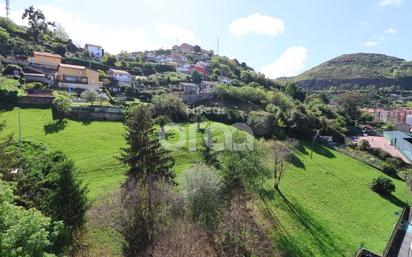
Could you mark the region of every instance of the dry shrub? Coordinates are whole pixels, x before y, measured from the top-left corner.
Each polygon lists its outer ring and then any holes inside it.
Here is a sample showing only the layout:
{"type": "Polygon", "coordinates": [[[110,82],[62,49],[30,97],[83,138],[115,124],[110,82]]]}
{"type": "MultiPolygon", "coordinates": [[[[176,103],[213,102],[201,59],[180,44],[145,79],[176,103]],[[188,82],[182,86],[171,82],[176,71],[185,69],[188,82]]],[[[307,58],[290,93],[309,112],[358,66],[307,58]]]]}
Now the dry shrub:
{"type": "Polygon", "coordinates": [[[206,233],[199,227],[193,224],[188,220],[177,218],[174,223],[164,229],[161,233],[157,235],[153,251],[153,257],[183,257],[187,256],[194,257],[210,257],[217,256],[210,242],[206,233]]]}
{"type": "Polygon", "coordinates": [[[271,240],[267,237],[267,233],[254,219],[252,210],[247,207],[247,200],[242,193],[233,194],[232,200],[231,198],[228,208],[224,214],[215,235],[215,240],[216,248],[219,252],[219,256],[225,257],[248,256],[270,257],[279,256],[275,251],[271,240]]]}

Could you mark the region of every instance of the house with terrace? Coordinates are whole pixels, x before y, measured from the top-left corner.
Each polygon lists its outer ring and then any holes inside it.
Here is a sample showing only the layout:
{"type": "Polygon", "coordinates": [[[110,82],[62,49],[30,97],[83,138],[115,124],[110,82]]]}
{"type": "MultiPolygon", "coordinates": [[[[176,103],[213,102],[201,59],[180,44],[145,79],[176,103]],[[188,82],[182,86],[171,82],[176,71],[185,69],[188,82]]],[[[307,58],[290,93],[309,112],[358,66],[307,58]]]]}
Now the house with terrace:
{"type": "Polygon", "coordinates": [[[53,69],[57,69],[58,67],[62,62],[62,56],[59,55],[46,52],[42,52],[34,51],[32,56],[29,56],[27,60],[30,65],[35,66],[42,68],[53,69]]]}
{"type": "Polygon", "coordinates": [[[89,69],[83,66],[64,64],[60,64],[57,71],[56,75],[56,79],[59,87],[68,89],[70,91],[75,89],[86,90],[96,90],[100,89],[102,85],[99,80],[99,76],[98,72],[89,69]]]}
{"type": "Polygon", "coordinates": [[[108,75],[112,77],[115,81],[123,83],[130,83],[132,79],[131,74],[128,72],[123,70],[113,69],[111,67],[108,71],[108,75]]]}

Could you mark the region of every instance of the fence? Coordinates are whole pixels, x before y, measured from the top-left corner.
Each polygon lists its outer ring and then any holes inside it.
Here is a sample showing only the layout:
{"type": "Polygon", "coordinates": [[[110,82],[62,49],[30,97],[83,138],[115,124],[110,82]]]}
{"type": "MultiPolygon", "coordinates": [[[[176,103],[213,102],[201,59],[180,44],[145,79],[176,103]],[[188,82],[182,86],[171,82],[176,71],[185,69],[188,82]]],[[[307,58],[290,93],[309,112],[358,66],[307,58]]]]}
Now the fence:
{"type": "Polygon", "coordinates": [[[404,208],[400,217],[392,234],[384,252],[383,257],[397,257],[401,246],[406,232],[402,230],[402,226],[404,221],[410,221],[409,216],[410,216],[411,208],[404,208]]]}

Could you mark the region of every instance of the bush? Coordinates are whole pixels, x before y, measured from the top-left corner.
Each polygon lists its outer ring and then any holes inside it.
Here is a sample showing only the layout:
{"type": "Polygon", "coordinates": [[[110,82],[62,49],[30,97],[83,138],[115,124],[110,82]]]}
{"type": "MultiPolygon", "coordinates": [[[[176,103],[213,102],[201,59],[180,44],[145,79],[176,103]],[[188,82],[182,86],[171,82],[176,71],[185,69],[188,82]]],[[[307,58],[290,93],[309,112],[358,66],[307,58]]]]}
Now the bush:
{"type": "Polygon", "coordinates": [[[9,65],[11,64],[7,65],[3,72],[3,75],[14,76],[21,77],[23,75],[23,71],[21,67],[17,65],[9,65]]]}
{"type": "Polygon", "coordinates": [[[395,166],[391,163],[387,162],[385,164],[384,162],[382,169],[384,173],[390,176],[392,176],[392,177],[397,175],[397,171],[395,166]]]}
{"type": "Polygon", "coordinates": [[[364,139],[362,139],[362,140],[358,142],[358,149],[362,151],[368,151],[371,147],[368,141],[364,139]]]}
{"type": "Polygon", "coordinates": [[[152,102],[154,106],[155,115],[164,115],[169,117],[172,121],[177,122],[186,121],[187,119],[186,107],[182,100],[176,96],[172,94],[168,94],[166,95],[159,95],[155,96],[152,98],[152,102]]]}
{"type": "Polygon", "coordinates": [[[394,193],[396,188],[393,182],[388,178],[381,176],[383,177],[381,177],[374,179],[370,185],[370,188],[375,192],[381,195],[382,195],[386,196],[391,194],[393,191],[394,193]]]}
{"type": "Polygon", "coordinates": [[[219,222],[220,210],[222,202],[221,191],[222,184],[220,179],[217,174],[217,172],[214,168],[208,167],[205,165],[197,165],[187,171],[186,172],[186,184],[184,188],[184,195],[186,204],[188,207],[193,218],[209,229],[214,229],[219,222]]]}

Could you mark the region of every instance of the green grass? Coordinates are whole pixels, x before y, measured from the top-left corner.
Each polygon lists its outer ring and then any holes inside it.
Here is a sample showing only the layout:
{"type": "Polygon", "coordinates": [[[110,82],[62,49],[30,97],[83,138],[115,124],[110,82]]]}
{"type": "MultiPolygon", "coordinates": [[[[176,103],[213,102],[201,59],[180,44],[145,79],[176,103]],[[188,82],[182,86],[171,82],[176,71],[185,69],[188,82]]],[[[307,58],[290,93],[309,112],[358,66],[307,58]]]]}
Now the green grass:
{"type": "MultiPolygon", "coordinates": [[[[353,256],[359,246],[363,243],[368,248],[378,253],[382,252],[398,218],[394,213],[401,210],[400,203],[412,200],[403,181],[394,180],[397,190],[392,199],[385,199],[372,192],[368,187],[373,178],[383,175],[379,171],[334,151],[318,147],[310,160],[310,149],[306,147],[297,153],[294,165],[290,165],[281,184],[282,196],[268,191],[265,197],[271,210],[274,223],[273,235],[279,246],[286,250],[287,256],[298,257],[320,256],[324,257],[345,256],[353,256]]],[[[97,122],[85,123],[73,121],[58,125],[52,121],[50,110],[38,109],[21,109],[22,138],[43,143],[51,149],[61,150],[75,161],[80,176],[89,186],[89,199],[95,199],[99,196],[117,189],[124,179],[124,168],[115,157],[119,155],[120,148],[124,145],[123,136],[124,129],[122,124],[114,122],[97,122]]],[[[169,142],[176,142],[180,135],[194,135],[180,149],[172,152],[176,160],[175,168],[178,183],[182,184],[184,180],[183,171],[202,159],[199,152],[190,151],[192,146],[198,146],[202,135],[196,131],[196,124],[186,124],[180,129],[175,127],[169,137],[169,142]]],[[[120,256],[119,242],[115,242],[105,230],[93,225],[89,225],[91,239],[94,256],[120,256]]],[[[7,123],[6,132],[17,134],[17,109],[2,114],[0,119],[5,119],[7,123]]],[[[214,135],[220,142],[223,138],[223,130],[228,126],[217,123],[211,123],[215,130],[214,135]]]]}
{"type": "Polygon", "coordinates": [[[373,178],[383,175],[381,172],[364,164],[339,153],[325,148],[316,147],[311,160],[309,147],[304,147],[298,152],[296,160],[288,168],[281,185],[281,194],[267,193],[266,198],[272,213],[272,217],[277,227],[274,235],[282,248],[288,249],[287,256],[305,257],[314,256],[353,256],[361,244],[369,249],[378,253],[382,253],[399,217],[394,213],[401,211],[403,202],[412,203],[411,195],[403,181],[393,179],[397,189],[393,197],[386,199],[371,191],[368,187],[373,178]]]}
{"type": "MultiPolygon", "coordinates": [[[[56,124],[52,119],[51,111],[42,109],[20,109],[21,123],[21,129],[22,139],[43,143],[51,149],[62,151],[74,160],[79,174],[82,179],[89,186],[89,197],[94,200],[100,193],[117,188],[124,178],[123,173],[124,169],[116,158],[119,154],[119,150],[123,145],[123,137],[122,139],[123,128],[122,124],[111,122],[97,122],[85,123],[74,121],[67,121],[63,124],[56,124]]],[[[17,109],[1,114],[1,118],[6,120],[6,129],[5,133],[13,133],[16,139],[18,136],[17,109]]]]}
{"type": "MultiPolygon", "coordinates": [[[[64,123],[57,123],[52,120],[51,110],[47,109],[20,109],[21,123],[22,139],[43,143],[52,150],[60,150],[74,160],[80,177],[88,185],[89,191],[89,198],[93,200],[103,193],[117,189],[125,178],[124,174],[126,169],[117,159],[120,155],[120,148],[124,146],[124,142],[123,138],[124,128],[122,124],[118,122],[97,122],[85,123],[77,121],[66,120],[64,123]]],[[[177,151],[173,151],[172,153],[176,160],[175,167],[178,182],[183,182],[181,174],[185,170],[201,159],[199,152],[191,151],[189,148],[199,144],[202,135],[196,131],[196,124],[188,124],[181,127],[188,139],[185,145],[177,151]]],[[[18,138],[17,108],[1,114],[0,119],[5,119],[7,124],[5,133],[13,133],[16,139],[18,138]]],[[[177,127],[168,139],[171,142],[177,141],[179,133],[177,127]]],[[[224,124],[212,123],[213,128],[217,129],[228,128],[224,124]]],[[[223,135],[221,131],[217,131],[215,135],[219,139],[223,135]]]]}

